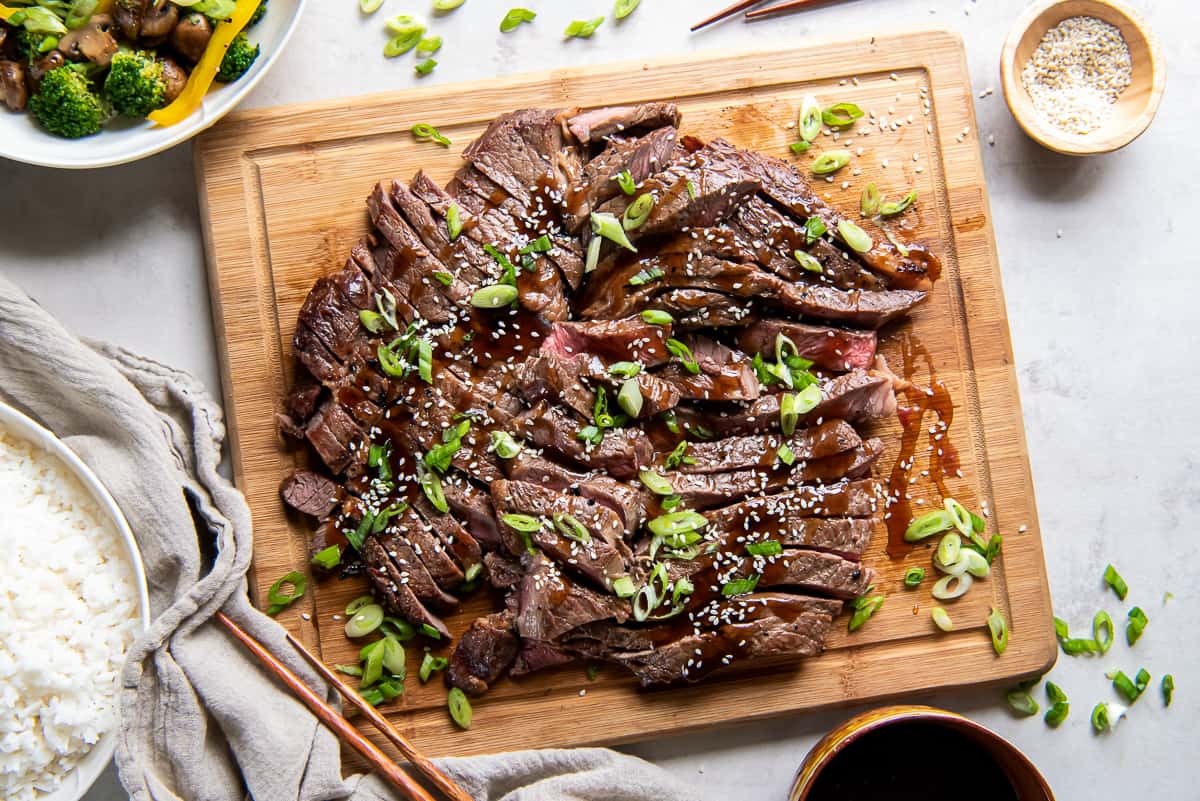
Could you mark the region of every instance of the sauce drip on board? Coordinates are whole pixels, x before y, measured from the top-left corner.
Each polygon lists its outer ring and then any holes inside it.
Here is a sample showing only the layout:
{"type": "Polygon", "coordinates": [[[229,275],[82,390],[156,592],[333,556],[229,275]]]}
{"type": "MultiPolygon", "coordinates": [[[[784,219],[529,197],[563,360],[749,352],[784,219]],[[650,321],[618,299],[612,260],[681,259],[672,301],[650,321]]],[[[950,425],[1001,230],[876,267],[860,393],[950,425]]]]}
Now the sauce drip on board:
{"type": "Polygon", "coordinates": [[[888,533],[887,554],[893,558],[901,558],[911,550],[912,544],[904,541],[904,533],[913,517],[913,509],[909,494],[911,475],[916,459],[916,447],[923,431],[927,434],[929,445],[929,474],[942,497],[950,496],[944,481],[946,476],[957,474],[959,467],[958,452],[947,437],[954,417],[953,400],[946,385],[939,380],[928,350],[910,334],[901,339],[903,377],[907,385],[901,390],[912,405],[900,408],[899,415],[903,427],[900,451],[888,479],[888,514],[886,518],[888,533]],[[930,386],[926,389],[911,383],[919,360],[924,362],[929,374],[930,386]],[[938,422],[927,429],[923,426],[925,414],[930,409],[937,415],[938,422]]]}

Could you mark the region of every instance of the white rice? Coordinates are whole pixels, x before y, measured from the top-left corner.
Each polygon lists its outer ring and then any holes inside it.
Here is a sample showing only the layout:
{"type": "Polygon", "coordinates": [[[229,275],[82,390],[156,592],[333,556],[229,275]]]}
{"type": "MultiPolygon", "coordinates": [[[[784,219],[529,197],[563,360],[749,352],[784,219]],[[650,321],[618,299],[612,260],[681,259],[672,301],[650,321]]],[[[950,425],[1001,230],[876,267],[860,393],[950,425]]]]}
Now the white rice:
{"type": "Polygon", "coordinates": [[[59,459],[0,426],[0,797],[9,801],[31,801],[55,789],[104,734],[118,726],[118,677],[125,651],[138,629],[138,594],[134,574],[118,531],[85,488],[59,459]]]}

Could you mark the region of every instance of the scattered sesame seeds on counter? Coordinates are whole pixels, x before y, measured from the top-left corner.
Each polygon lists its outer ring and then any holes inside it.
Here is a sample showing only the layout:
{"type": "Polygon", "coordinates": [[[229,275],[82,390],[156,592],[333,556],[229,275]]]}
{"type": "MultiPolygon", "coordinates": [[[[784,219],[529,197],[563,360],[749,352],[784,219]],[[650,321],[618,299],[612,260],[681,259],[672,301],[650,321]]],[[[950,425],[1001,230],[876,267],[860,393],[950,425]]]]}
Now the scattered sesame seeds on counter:
{"type": "Polygon", "coordinates": [[[1098,129],[1109,115],[1121,94],[1131,83],[1132,61],[1129,49],[1119,30],[1110,24],[1091,16],[1070,17],[1048,30],[1022,70],[1021,80],[1035,107],[1049,124],[1067,133],[1085,135],[1098,129]]]}

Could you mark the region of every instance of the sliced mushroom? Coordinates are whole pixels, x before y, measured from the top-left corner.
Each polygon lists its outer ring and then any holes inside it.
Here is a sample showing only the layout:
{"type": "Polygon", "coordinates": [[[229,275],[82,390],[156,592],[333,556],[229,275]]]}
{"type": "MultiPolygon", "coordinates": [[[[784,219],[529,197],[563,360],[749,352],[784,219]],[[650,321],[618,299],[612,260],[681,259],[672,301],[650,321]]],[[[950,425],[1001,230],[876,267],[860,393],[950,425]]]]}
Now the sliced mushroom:
{"type": "Polygon", "coordinates": [[[189,75],[178,63],[169,57],[161,57],[159,60],[163,68],[162,76],[166,84],[165,97],[165,105],[173,102],[183,90],[188,80],[189,75]]]}
{"type": "Polygon", "coordinates": [[[179,8],[167,0],[152,0],[146,7],[142,15],[140,35],[139,41],[143,44],[149,46],[158,45],[165,41],[178,21],[179,17],[179,8]]]}
{"type": "Polygon", "coordinates": [[[36,91],[42,77],[53,70],[65,65],[67,62],[63,54],[57,50],[53,50],[31,65],[27,72],[27,78],[31,90],[36,91]]]}
{"type": "Polygon", "coordinates": [[[97,14],[92,17],[85,26],[65,34],[59,41],[58,48],[67,58],[76,61],[86,60],[103,67],[110,66],[113,55],[118,51],[118,44],[112,32],[114,25],[113,18],[106,14],[97,14]]]}
{"type": "Polygon", "coordinates": [[[19,62],[5,60],[0,62],[0,96],[7,107],[14,111],[20,111],[25,108],[28,97],[28,90],[26,82],[24,68],[19,62]]]}
{"type": "Polygon", "coordinates": [[[183,15],[173,29],[170,36],[170,42],[173,48],[185,59],[193,64],[199,62],[208,46],[214,28],[208,17],[201,13],[193,12],[183,15]]]}

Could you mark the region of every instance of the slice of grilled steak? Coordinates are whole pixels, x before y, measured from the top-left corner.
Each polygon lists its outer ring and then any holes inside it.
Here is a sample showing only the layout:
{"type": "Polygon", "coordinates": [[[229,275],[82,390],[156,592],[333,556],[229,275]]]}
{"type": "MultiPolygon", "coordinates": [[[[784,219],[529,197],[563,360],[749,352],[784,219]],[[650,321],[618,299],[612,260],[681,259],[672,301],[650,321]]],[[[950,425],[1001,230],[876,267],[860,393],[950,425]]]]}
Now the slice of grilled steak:
{"type": "Polygon", "coordinates": [[[510,610],[505,610],[488,616],[476,618],[457,643],[449,658],[446,679],[450,686],[459,688],[470,695],[482,695],[511,665],[518,653],[519,641],[513,629],[514,615],[510,610]]]}
{"type": "Polygon", "coordinates": [[[877,341],[876,332],[814,325],[783,320],[759,320],[742,329],[737,340],[739,347],[749,353],[760,353],[767,361],[774,358],[780,336],[786,337],[795,347],[798,355],[813,362],[817,367],[840,372],[857,368],[866,369],[874,363],[877,341]]]}
{"type": "Polygon", "coordinates": [[[597,108],[575,113],[567,118],[566,125],[571,134],[581,143],[595,142],[613,134],[639,129],[659,128],[665,126],[677,127],[680,121],[680,114],[675,104],[667,102],[649,102],[636,105],[597,108]]]}

